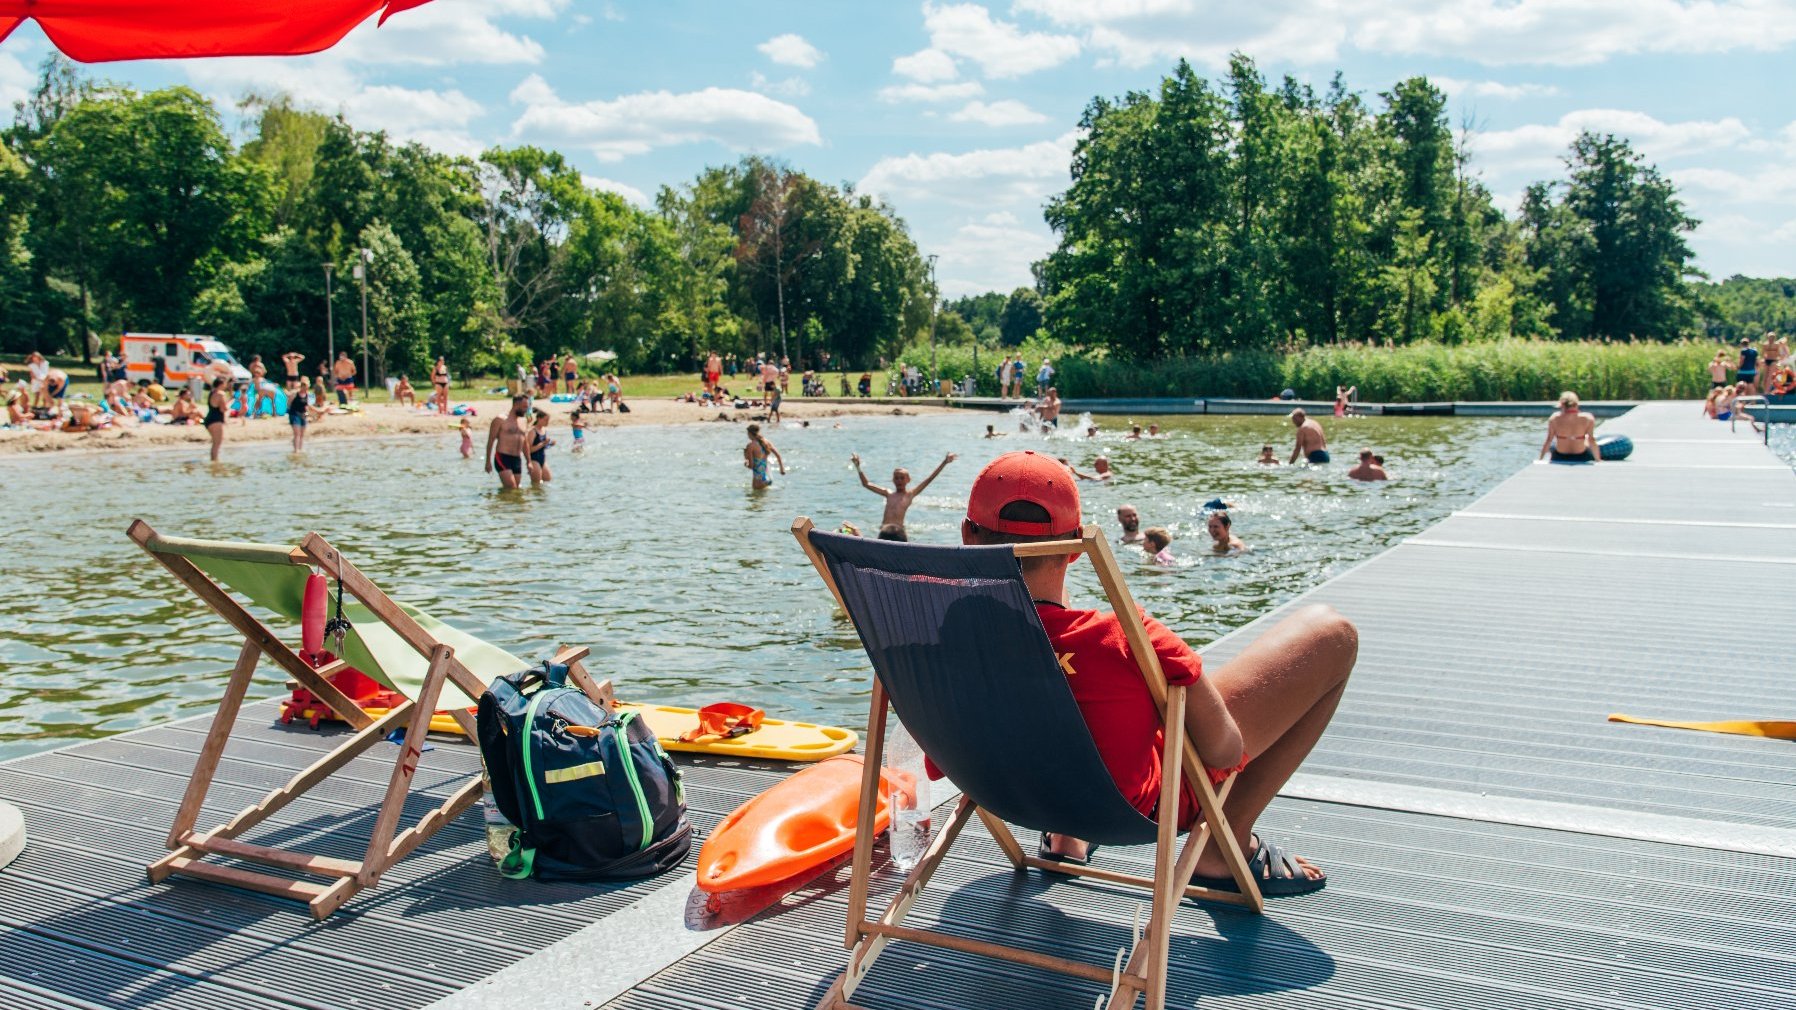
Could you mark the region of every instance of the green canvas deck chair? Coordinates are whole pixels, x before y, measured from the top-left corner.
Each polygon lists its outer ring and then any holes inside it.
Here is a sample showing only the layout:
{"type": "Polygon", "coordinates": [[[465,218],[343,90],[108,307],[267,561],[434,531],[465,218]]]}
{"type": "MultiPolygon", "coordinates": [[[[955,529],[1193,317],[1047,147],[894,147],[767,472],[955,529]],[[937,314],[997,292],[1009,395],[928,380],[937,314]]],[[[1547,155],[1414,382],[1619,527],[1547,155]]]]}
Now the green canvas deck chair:
{"type": "Polygon", "coordinates": [[[957,806],[877,921],[867,917],[874,821],[861,818],[853,852],[846,936],[850,965],[825,995],[820,1008],[842,1010],[889,940],[919,942],[1069,974],[1110,986],[1108,1008],[1132,1007],[1141,995],[1148,1010],[1164,1007],[1173,911],[1181,897],[1202,897],[1263,911],[1262,895],[1221,809],[1234,777],[1215,789],[1185,731],[1186,686],[1169,686],[1110,548],[1095,526],[1084,526],[1077,539],[998,546],[944,547],[890,542],[819,532],[802,517],[792,531],[856,627],[874,670],[860,808],[873,810],[882,760],[888,702],[929,757],[964,793],[957,806]],[[973,813],[979,816],[1013,866],[1075,875],[1151,890],[1152,904],[1147,929],[1121,969],[902,924],[912,905],[973,813]],[[1163,778],[1156,819],[1140,814],[1115,787],[1084,722],[1022,577],[1019,557],[1078,553],[1090,559],[1121,622],[1140,673],[1159,708],[1164,729],[1163,778]],[[1025,853],[1005,822],[1111,845],[1155,845],[1152,878],[1047,860],[1025,853]],[[1215,843],[1230,869],[1237,891],[1212,890],[1190,885],[1199,856],[1215,843]],[[1184,782],[1189,782],[1204,816],[1180,851],[1177,847],[1177,809],[1184,782]]]}
{"type": "MultiPolygon", "coordinates": [[[[306,902],[315,919],[326,918],[360,890],[376,885],[384,872],[479,799],[484,784],[478,775],[402,832],[399,823],[435,709],[447,707],[471,739],[475,739],[472,714],[467,711],[491,679],[526,668],[529,663],[390,598],[317,533],[308,534],[297,547],[165,537],[137,519],[127,535],[245,638],[166,841],[172,853],[147,866],[151,883],[179,874],[306,902]],[[263,655],[321,700],[355,730],[344,742],[220,826],[201,832],[194,827],[257,666],[263,655]],[[399,728],[405,732],[362,859],[341,859],[242,841],[239,837],[318,785],[399,728]],[[306,578],[313,568],[341,584],[349,625],[339,659],[316,670],[238,600],[233,592],[283,620],[299,622],[306,578]],[[326,678],[350,665],[411,700],[375,718],[362,711],[326,678]],[[264,865],[303,875],[297,879],[202,861],[208,856],[264,865]]],[[[551,661],[569,666],[570,679],[596,701],[612,701],[609,682],[595,682],[582,665],[587,649],[562,648],[551,661]]]]}

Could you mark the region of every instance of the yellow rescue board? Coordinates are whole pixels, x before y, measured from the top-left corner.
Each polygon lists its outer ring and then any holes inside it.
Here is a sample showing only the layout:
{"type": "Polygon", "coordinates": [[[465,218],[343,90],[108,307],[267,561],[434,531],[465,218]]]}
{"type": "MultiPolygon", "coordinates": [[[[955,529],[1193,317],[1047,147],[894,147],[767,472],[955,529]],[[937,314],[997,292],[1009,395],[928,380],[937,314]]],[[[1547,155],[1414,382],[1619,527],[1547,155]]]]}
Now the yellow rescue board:
{"type": "MultiPolygon", "coordinates": [[[[814,762],[848,752],[858,743],[858,733],[844,728],[766,718],[754,732],[730,739],[713,739],[690,743],[679,741],[680,734],[698,727],[697,709],[647,704],[620,703],[620,711],[634,711],[647,724],[666,750],[695,753],[725,754],[748,758],[802,762],[814,762]]],[[[436,712],[431,720],[430,732],[459,735],[460,725],[447,712],[436,712]]],[[[375,718],[386,715],[387,709],[372,707],[363,710],[375,718]]]]}

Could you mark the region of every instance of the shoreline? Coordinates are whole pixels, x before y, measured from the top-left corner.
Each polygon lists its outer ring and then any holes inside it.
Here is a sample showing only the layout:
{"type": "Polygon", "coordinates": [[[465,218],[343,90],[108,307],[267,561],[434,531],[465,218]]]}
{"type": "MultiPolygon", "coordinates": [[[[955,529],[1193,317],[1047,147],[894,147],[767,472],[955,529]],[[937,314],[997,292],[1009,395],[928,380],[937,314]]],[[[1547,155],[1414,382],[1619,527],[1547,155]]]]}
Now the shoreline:
{"type": "MultiPolygon", "coordinates": [[[[198,425],[123,425],[85,433],[29,430],[0,430],[0,460],[109,453],[161,451],[190,448],[204,453],[210,444],[206,430],[198,425]]],[[[388,403],[376,403],[352,414],[330,415],[309,425],[306,441],[454,435],[460,417],[427,413],[388,403]]],[[[717,410],[669,400],[628,401],[631,414],[588,413],[588,430],[655,425],[747,423],[765,412],[755,408],[740,410],[717,410]]],[[[783,420],[814,420],[854,416],[892,416],[974,414],[978,411],[923,403],[895,406],[890,403],[849,404],[788,399],[782,408],[783,420]]],[[[228,420],[223,453],[228,458],[234,445],[249,443],[286,443],[292,435],[284,417],[267,417],[243,424],[237,419],[228,420]]],[[[467,401],[478,412],[471,419],[477,449],[483,445],[488,423],[510,409],[507,398],[467,401]]],[[[539,404],[552,412],[554,429],[568,428],[567,404],[539,404]]]]}

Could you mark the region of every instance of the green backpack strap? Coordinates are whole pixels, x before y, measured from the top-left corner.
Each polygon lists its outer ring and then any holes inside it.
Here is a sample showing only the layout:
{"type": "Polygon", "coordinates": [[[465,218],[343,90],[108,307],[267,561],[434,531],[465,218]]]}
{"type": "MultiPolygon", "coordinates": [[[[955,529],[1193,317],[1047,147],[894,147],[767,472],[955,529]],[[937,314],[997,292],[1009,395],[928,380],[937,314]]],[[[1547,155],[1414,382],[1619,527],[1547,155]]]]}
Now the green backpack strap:
{"type": "Polygon", "coordinates": [[[498,865],[498,872],[507,879],[527,879],[532,875],[535,852],[534,847],[528,848],[522,847],[520,841],[521,833],[514,828],[509,837],[509,849],[506,855],[498,865]]]}

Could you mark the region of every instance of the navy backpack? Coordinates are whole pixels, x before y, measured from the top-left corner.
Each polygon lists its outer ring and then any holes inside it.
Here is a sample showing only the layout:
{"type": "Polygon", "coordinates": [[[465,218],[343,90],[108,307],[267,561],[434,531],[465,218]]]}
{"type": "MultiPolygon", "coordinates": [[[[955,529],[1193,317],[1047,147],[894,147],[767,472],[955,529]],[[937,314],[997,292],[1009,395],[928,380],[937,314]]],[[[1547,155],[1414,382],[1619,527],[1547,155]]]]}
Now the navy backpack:
{"type": "Polygon", "coordinates": [[[566,683],[567,667],[547,663],[494,680],[479,700],[477,716],[479,743],[495,803],[517,830],[499,872],[515,880],[532,876],[547,880],[620,880],[652,876],[680,865],[691,845],[680,774],[649,729],[633,712],[615,713],[566,683]]]}

